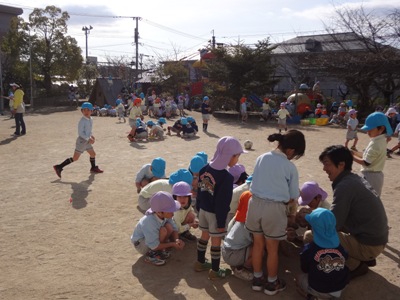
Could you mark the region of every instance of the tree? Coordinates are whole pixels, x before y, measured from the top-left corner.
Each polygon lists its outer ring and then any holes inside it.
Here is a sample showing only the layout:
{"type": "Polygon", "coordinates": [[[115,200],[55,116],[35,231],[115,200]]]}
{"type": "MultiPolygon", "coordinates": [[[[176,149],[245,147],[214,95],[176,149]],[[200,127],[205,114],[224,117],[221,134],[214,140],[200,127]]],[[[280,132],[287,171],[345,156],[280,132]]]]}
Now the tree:
{"type": "MultiPolygon", "coordinates": [[[[219,89],[228,96],[232,98],[240,98],[242,94],[255,93],[253,94],[263,95],[267,92],[270,92],[277,81],[273,77],[276,66],[271,62],[271,53],[274,48],[270,43],[268,39],[256,43],[255,48],[248,47],[242,44],[214,49],[213,51],[216,56],[215,60],[208,64],[209,77],[211,82],[218,83],[226,89],[219,89]]],[[[239,109],[238,100],[236,109],[239,109]]]]}
{"type": "Polygon", "coordinates": [[[77,45],[77,41],[73,38],[65,35],[67,32],[67,22],[69,18],[69,14],[54,6],[48,6],[44,9],[35,8],[29,16],[29,22],[24,24],[23,29],[33,31],[34,35],[30,37],[32,41],[31,47],[32,59],[40,69],[40,72],[43,77],[43,85],[46,91],[47,95],[51,95],[52,79],[53,76],[62,76],[69,80],[77,79],[79,75],[79,71],[82,66],[83,60],[80,47],[77,45]]]}

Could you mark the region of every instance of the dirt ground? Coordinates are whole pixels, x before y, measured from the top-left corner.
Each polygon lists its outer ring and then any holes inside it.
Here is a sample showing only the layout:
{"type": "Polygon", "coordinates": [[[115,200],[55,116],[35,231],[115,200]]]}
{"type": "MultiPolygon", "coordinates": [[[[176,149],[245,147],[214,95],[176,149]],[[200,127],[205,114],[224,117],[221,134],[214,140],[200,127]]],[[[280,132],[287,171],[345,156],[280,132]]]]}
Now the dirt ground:
{"type": "MultiPolygon", "coordinates": [[[[134,183],[135,174],[142,165],[161,155],[167,162],[167,174],[188,166],[191,157],[199,151],[206,151],[210,160],[213,155],[217,141],[222,136],[231,135],[243,142],[248,138],[254,142],[253,150],[241,156],[240,161],[251,175],[257,156],[276,147],[265,139],[276,130],[276,124],[261,122],[255,118],[250,119],[248,124],[242,126],[237,118],[211,118],[207,135],[200,130],[197,138],[188,141],[171,135],[163,141],[129,143],[126,137],[130,127],[113,117],[94,117],[94,131],[98,165],[105,170],[104,174],[90,175],[89,157],[86,153],[76,162],[66,167],[60,181],[54,172],[52,166],[72,156],[77,134],[77,124],[81,116],[80,111],[66,107],[52,110],[45,109],[26,112],[27,136],[12,138],[14,122],[7,116],[0,116],[0,224],[1,228],[0,265],[0,299],[251,299],[268,296],[251,290],[251,285],[234,277],[216,282],[208,281],[207,274],[194,272],[192,267],[196,257],[196,245],[188,243],[183,251],[174,251],[166,266],[158,267],[147,264],[131,245],[130,236],[136,223],[142,215],[137,208],[137,195],[134,183]]],[[[400,155],[388,160],[385,167],[385,181],[382,198],[391,226],[389,242],[383,254],[378,257],[376,267],[371,268],[368,274],[351,282],[343,293],[343,299],[400,299],[400,237],[396,227],[400,222],[400,185],[399,181],[400,155]]],[[[309,180],[316,180],[328,193],[330,202],[332,192],[330,182],[318,160],[318,155],[327,145],[344,143],[345,129],[326,126],[296,126],[306,134],[307,147],[305,156],[296,161],[300,176],[300,184],[309,180]]],[[[301,299],[295,289],[293,278],[299,271],[299,263],[296,249],[290,248],[280,255],[280,276],[287,281],[287,290],[273,297],[277,299],[301,299]]],[[[360,133],[359,149],[363,149],[369,140],[367,135],[360,133]]],[[[197,112],[190,113],[196,119],[201,127],[201,115],[197,112]]],[[[359,172],[359,165],[354,165],[355,172],[359,172]]],[[[200,231],[193,231],[199,237],[200,231]]]]}

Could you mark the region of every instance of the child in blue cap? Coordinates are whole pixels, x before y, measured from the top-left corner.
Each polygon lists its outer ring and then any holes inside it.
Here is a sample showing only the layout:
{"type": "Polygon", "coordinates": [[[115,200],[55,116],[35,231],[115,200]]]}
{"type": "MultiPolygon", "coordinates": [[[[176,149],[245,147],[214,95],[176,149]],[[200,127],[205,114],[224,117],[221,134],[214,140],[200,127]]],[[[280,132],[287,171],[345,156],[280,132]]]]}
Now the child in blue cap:
{"type": "Polygon", "coordinates": [[[166,163],[164,159],[160,157],[156,157],[158,158],[153,159],[151,163],[146,164],[142,166],[140,170],[137,172],[135,182],[137,190],[137,193],[140,193],[141,189],[149,183],[153,181],[158,179],[165,178],[165,173],[166,163]]]}
{"type": "Polygon", "coordinates": [[[365,123],[361,130],[367,131],[370,141],[362,155],[355,151],[352,151],[354,161],[361,165],[361,172],[363,176],[375,190],[379,196],[381,195],[384,179],[383,169],[386,161],[387,147],[387,141],[386,136],[391,136],[393,132],[387,117],[383,112],[373,112],[366,118],[365,123]]]}
{"type": "Polygon", "coordinates": [[[338,235],[336,231],[336,219],[334,215],[330,210],[323,208],[317,208],[309,214],[305,216],[306,221],[311,225],[313,234],[313,241],[305,245],[300,255],[301,269],[304,273],[300,274],[297,278],[297,284],[302,295],[310,297],[311,295],[319,298],[326,299],[339,298],[343,290],[348,283],[348,274],[349,270],[345,264],[348,254],[340,243],[338,235]]]}
{"type": "Polygon", "coordinates": [[[95,160],[96,154],[92,146],[95,142],[95,138],[92,134],[93,120],[91,117],[91,114],[93,110],[93,105],[89,102],[84,102],[81,107],[82,118],[80,120],[78,124],[78,133],[79,135],[77,139],[74,153],[73,157],[68,158],[60,164],[53,166],[54,171],[59,178],[61,178],[61,173],[64,167],[78,160],[83,152],[87,151],[90,156],[90,162],[91,166],[90,173],[103,173],[103,171],[96,165],[95,160]]]}
{"type": "Polygon", "coordinates": [[[179,202],[174,200],[171,193],[161,191],[154,194],[150,200],[150,207],[136,225],[132,235],[131,236],[131,241],[137,251],[141,254],[145,256],[145,262],[158,266],[164,265],[171,254],[166,250],[169,248],[174,248],[180,250],[184,248],[185,244],[179,237],[177,228],[175,223],[173,220],[174,212],[180,209],[181,206],[179,202]]]}

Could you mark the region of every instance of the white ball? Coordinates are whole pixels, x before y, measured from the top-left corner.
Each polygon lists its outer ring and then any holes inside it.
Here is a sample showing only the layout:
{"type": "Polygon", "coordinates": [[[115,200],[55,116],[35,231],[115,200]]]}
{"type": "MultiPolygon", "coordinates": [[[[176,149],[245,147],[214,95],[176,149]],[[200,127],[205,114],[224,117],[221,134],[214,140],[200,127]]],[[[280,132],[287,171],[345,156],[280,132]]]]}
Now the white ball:
{"type": "Polygon", "coordinates": [[[249,140],[246,140],[244,143],[244,147],[246,150],[250,150],[252,148],[253,144],[253,142],[249,140]]]}

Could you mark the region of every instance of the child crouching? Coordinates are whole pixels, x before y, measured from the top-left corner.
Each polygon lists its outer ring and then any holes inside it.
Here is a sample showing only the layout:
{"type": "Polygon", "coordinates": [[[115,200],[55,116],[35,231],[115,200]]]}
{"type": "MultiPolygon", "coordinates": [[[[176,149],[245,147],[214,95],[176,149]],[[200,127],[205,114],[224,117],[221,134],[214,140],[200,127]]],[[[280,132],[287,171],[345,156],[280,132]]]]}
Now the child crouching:
{"type": "Polygon", "coordinates": [[[170,193],[161,191],[154,194],[150,200],[150,209],[148,209],[143,217],[138,222],[131,237],[131,241],[136,249],[140,254],[145,255],[145,262],[158,266],[164,265],[171,254],[166,250],[169,248],[174,248],[180,250],[184,249],[185,243],[179,238],[176,225],[172,218],[175,212],[180,209],[180,203],[174,200],[170,193]]]}

